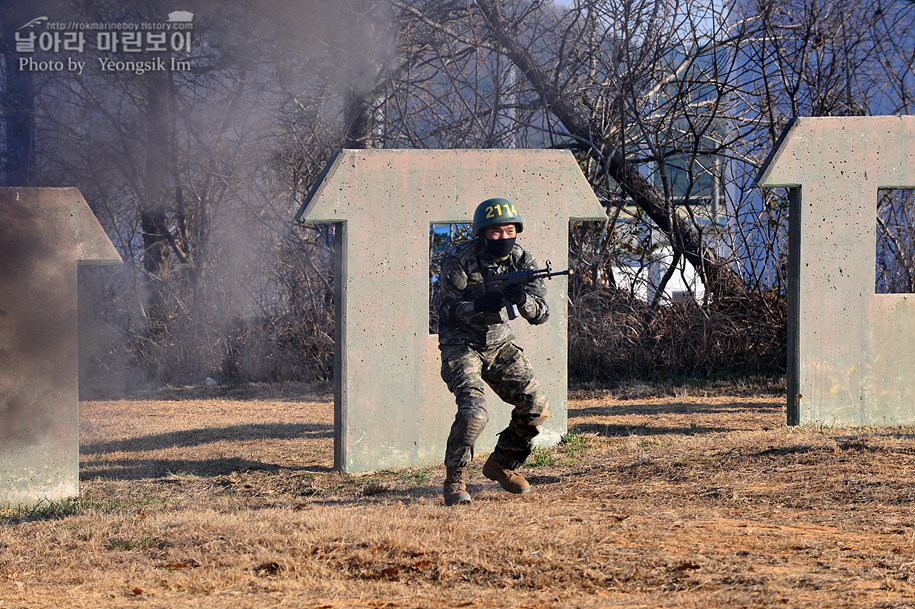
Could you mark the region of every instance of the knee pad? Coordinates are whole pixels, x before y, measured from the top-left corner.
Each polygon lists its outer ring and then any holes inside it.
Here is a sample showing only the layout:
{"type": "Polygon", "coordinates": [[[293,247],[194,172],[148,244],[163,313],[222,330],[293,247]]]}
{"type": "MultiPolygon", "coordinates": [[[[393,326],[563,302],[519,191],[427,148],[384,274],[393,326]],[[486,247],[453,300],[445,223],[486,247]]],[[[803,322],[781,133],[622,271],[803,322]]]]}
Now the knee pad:
{"type": "Polygon", "coordinates": [[[549,415],[549,405],[544,401],[536,404],[529,414],[529,424],[533,426],[538,427],[545,423],[549,415]]]}
{"type": "Polygon", "coordinates": [[[489,415],[485,408],[479,407],[472,407],[459,410],[457,418],[464,430],[464,434],[469,438],[476,439],[482,432],[489,420],[489,415]]]}

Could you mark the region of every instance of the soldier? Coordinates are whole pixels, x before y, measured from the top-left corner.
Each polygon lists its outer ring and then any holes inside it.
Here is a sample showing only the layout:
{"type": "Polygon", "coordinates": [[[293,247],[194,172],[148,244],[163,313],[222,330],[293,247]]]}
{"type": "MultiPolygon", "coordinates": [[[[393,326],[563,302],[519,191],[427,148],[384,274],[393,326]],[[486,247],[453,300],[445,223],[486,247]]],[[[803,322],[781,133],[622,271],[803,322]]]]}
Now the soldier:
{"type": "Polygon", "coordinates": [[[443,489],[446,506],[471,502],[465,484],[466,470],[473,458],[475,443],[489,419],[483,391],[485,381],[502,400],[514,406],[508,427],[501,432],[494,451],[484,464],[482,472],[485,477],[498,482],[505,491],[518,494],[527,493],[531,486],[517,470],[531,453],[533,439],[548,416],[548,403],[527,359],[518,347],[507,323],[506,306],[516,305],[519,315],[533,325],[547,321],[549,311],[545,299],[546,291],[543,281],[538,279],[524,286],[513,286],[502,294],[484,291],[484,278],[490,275],[538,268],[533,257],[516,243],[516,236],[523,231],[523,222],[514,204],[503,198],[491,198],[479,204],[473,218],[474,239],[452,247],[443,255],[440,275],[439,340],[442,362],[441,376],[455,396],[458,410],[448,438],[445,459],[447,473],[443,489]]]}

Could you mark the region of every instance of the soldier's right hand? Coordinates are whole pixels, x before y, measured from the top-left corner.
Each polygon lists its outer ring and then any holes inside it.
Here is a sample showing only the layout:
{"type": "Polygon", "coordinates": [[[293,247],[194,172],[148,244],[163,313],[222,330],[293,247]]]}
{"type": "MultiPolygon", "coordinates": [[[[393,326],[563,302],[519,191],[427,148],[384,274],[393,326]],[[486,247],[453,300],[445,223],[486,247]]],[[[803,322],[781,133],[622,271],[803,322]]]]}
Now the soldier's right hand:
{"type": "Polygon", "coordinates": [[[474,300],[474,309],[475,313],[487,312],[488,313],[499,313],[503,305],[502,295],[499,292],[489,291],[474,300]]]}

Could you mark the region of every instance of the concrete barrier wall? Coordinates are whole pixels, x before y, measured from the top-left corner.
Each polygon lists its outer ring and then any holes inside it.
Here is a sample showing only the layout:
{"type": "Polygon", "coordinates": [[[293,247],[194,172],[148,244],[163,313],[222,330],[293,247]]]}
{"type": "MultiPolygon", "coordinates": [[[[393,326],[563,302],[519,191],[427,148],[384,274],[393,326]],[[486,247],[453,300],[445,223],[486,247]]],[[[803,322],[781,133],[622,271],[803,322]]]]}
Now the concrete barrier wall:
{"type": "MultiPolygon", "coordinates": [[[[571,154],[566,151],[514,150],[343,150],[331,160],[322,179],[296,217],[303,222],[337,222],[337,334],[335,440],[335,467],[352,472],[438,463],[443,460],[446,439],[456,411],[454,400],[441,378],[437,336],[428,332],[429,288],[429,224],[470,222],[477,203],[499,195],[515,202],[526,223],[518,241],[533,253],[541,266],[549,258],[556,270],[567,268],[569,219],[602,219],[606,216],[571,154]]],[[[511,324],[547,393],[551,407],[551,417],[538,441],[553,444],[567,431],[567,281],[563,278],[547,282],[552,317],[545,325],[533,327],[520,318],[511,324]]],[[[491,419],[477,450],[488,453],[495,445],[495,434],[507,425],[511,409],[489,391],[491,419]]]]}
{"type": "Polygon", "coordinates": [[[789,240],[789,320],[788,419],[791,424],[846,425],[895,425],[915,422],[915,294],[879,295],[875,293],[876,217],[878,189],[915,189],[915,116],[893,117],[799,118],[790,123],[761,173],[757,184],[763,187],[787,187],[791,189],[789,240]]]}
{"type": "Polygon", "coordinates": [[[23,505],[75,496],[79,493],[77,305],[77,264],[120,264],[121,259],[77,188],[0,188],[0,365],[0,505],[23,505]]]}

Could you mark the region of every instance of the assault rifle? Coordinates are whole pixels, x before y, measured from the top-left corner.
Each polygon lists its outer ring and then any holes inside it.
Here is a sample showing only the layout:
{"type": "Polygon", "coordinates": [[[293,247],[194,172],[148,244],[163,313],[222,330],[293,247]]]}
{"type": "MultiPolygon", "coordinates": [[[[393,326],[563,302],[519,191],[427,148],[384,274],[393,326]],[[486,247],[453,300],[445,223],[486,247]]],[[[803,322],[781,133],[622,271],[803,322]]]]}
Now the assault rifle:
{"type": "MultiPolygon", "coordinates": [[[[553,272],[551,266],[551,260],[546,260],[546,268],[519,271],[502,274],[492,274],[484,279],[484,291],[489,292],[496,292],[502,295],[507,288],[526,285],[538,279],[550,279],[555,276],[572,275],[573,271],[569,269],[553,272]]],[[[518,317],[519,313],[516,305],[512,303],[506,303],[506,311],[510,321],[518,317]]]]}

